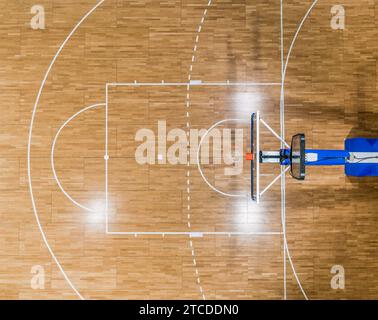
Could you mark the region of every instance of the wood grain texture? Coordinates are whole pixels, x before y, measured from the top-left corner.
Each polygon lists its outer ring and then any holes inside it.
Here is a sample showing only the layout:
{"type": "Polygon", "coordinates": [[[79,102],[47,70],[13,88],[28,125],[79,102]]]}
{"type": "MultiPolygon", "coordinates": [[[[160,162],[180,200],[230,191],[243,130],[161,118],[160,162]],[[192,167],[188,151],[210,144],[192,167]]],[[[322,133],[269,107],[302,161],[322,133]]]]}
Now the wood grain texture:
{"type": "MultiPolygon", "coordinates": [[[[100,107],[80,115],[63,130],[56,147],[55,157],[57,173],[65,189],[75,200],[99,212],[93,213],[78,208],[65,197],[54,180],[50,160],[52,141],[58,129],[72,115],[87,106],[105,101],[105,84],[112,82],[187,82],[198,28],[207,5],[207,0],[106,0],[85,22],[66,45],[49,75],[36,112],[31,147],[31,171],[36,208],[47,239],[68,275],[83,297],[93,299],[201,299],[188,236],[122,236],[106,235],[103,211],[105,178],[104,167],[105,128],[104,108],[100,107]]],[[[96,4],[96,0],[40,0],[46,11],[46,30],[30,29],[30,9],[35,3],[29,0],[8,1],[0,0],[0,56],[1,106],[0,155],[0,299],[77,299],[49,254],[36,224],[29,193],[26,156],[30,121],[38,90],[50,62],[63,41],[82,16],[96,4]],[[46,282],[44,290],[31,290],[31,267],[39,264],[45,268],[46,282]]],[[[294,47],[288,67],[285,88],[285,115],[286,139],[299,132],[306,133],[308,147],[342,149],[345,137],[378,137],[378,102],[377,57],[378,47],[377,2],[372,0],[352,0],[343,2],[346,12],[346,30],[333,30],[330,26],[332,0],[319,1],[304,25],[294,47]]],[[[378,180],[346,178],[342,168],[310,168],[305,183],[287,178],[286,197],[287,240],[298,275],[310,299],[378,299],[378,180]],[[331,267],[343,264],[346,274],[346,290],[334,290],[330,288],[331,267]]],[[[119,87],[109,91],[109,210],[110,228],[114,231],[187,231],[187,165],[138,165],[135,160],[135,134],[141,127],[157,131],[157,121],[166,120],[168,130],[175,128],[187,129],[186,87],[119,87]]],[[[281,82],[280,21],[280,0],[213,0],[203,24],[191,74],[194,81],[281,82]]],[[[207,299],[283,299],[283,243],[280,235],[232,237],[214,236],[192,239],[200,281],[207,299]]],[[[200,177],[195,162],[189,166],[191,194],[191,231],[281,231],[281,197],[279,184],[275,185],[259,206],[249,201],[222,197],[210,190],[200,177]]],[[[194,129],[205,129],[225,118],[248,118],[253,111],[260,110],[265,120],[278,132],[280,127],[280,86],[265,87],[213,88],[195,87],[190,88],[190,126],[194,129]]],[[[205,165],[204,172],[211,182],[223,190],[235,193],[249,189],[249,167],[245,161],[243,174],[233,178],[224,176],[224,166],[205,165]]],[[[286,56],[297,26],[313,1],[284,0],[284,52],[286,56]]],[[[287,290],[289,299],[303,299],[288,264],[287,290]]],[[[279,144],[264,132],[263,149],[275,149],[279,144]]],[[[263,168],[263,174],[277,175],[279,168],[268,165],[263,168]]],[[[267,184],[272,177],[265,176],[261,184],[267,184]]],[[[247,134],[248,126],[238,125],[247,134]]]]}

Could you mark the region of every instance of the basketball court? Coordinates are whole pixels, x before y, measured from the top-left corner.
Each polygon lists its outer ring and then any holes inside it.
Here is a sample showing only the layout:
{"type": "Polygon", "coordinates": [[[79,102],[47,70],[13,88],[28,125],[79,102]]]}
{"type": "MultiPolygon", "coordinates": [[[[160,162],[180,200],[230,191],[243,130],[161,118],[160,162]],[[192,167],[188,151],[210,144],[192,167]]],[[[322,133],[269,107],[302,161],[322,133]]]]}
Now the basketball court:
{"type": "MultiPolygon", "coordinates": [[[[167,1],[127,0],[41,0],[45,12],[45,30],[33,30],[30,25],[32,1],[3,1],[0,7],[2,13],[1,50],[2,106],[0,208],[0,299],[376,299],[378,295],[378,213],[378,178],[349,176],[342,166],[306,166],[305,181],[295,172],[293,150],[344,150],[344,142],[355,138],[376,139],[378,135],[378,85],[376,3],[368,0],[337,2],[326,0],[173,0],[167,1]],[[345,9],[345,28],[332,28],[333,9],[336,4],[345,9]],[[341,269],[344,283],[335,288],[334,281],[341,269]],[[282,161],[284,150],[291,151],[290,163],[282,161]],[[281,151],[281,164],[274,161],[277,149],[281,151]],[[291,137],[303,133],[303,145],[291,137]]],[[[369,159],[377,156],[371,151],[369,159]]]]}

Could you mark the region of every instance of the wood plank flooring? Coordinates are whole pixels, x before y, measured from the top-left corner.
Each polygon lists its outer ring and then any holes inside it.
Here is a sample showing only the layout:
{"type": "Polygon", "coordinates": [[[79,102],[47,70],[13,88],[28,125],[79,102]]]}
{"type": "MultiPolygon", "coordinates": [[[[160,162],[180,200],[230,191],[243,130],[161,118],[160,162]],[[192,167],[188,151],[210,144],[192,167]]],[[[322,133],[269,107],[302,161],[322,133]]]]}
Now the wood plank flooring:
{"type": "MultiPolygon", "coordinates": [[[[79,115],[63,129],[56,144],[55,157],[56,172],[66,192],[77,202],[93,210],[89,212],[72,203],[57,186],[51,167],[51,147],[56,133],[66,120],[87,106],[106,102],[106,83],[161,82],[186,83],[188,79],[206,82],[236,82],[281,83],[280,1],[276,0],[139,0],[105,0],[79,27],[63,48],[48,76],[36,108],[32,131],[30,166],[35,211],[30,197],[27,150],[31,120],[39,88],[49,66],[60,46],[81,18],[97,4],[96,0],[40,0],[46,11],[46,30],[32,30],[30,9],[35,3],[29,0],[0,1],[1,114],[0,121],[0,299],[79,299],[48,252],[36,221],[36,212],[48,242],[70,280],[82,297],[91,299],[284,299],[284,245],[282,235],[207,236],[203,237],[144,235],[137,236],[105,234],[105,106],[99,106],[79,115]],[[44,289],[32,289],[32,266],[41,266],[45,274],[44,289]]],[[[116,87],[108,91],[109,209],[109,230],[117,232],[202,232],[281,232],[281,187],[277,183],[258,205],[244,198],[227,198],[216,193],[205,184],[198,171],[196,163],[138,165],[135,160],[135,132],[144,128],[157,132],[158,121],[165,121],[168,129],[207,129],[218,121],[230,118],[246,119],[257,109],[274,129],[280,132],[280,85],[265,86],[213,87],[116,87]]],[[[285,87],[285,139],[299,132],[306,134],[308,148],[342,148],[346,137],[378,137],[378,49],[377,0],[353,0],[337,2],[345,7],[345,30],[332,30],[330,23],[334,1],[319,0],[304,24],[293,47],[287,68],[285,87]]],[[[378,299],[378,182],[376,178],[357,179],[345,177],[343,168],[309,168],[306,182],[297,182],[286,176],[286,230],[291,257],[304,290],[310,299],[378,299]],[[345,270],[345,290],[331,289],[331,267],[341,265],[345,270]]],[[[283,36],[285,61],[297,28],[313,0],[287,0],[283,7],[283,36]]],[[[216,187],[227,192],[247,192],[249,188],[249,166],[245,161],[243,174],[236,177],[225,177],[223,165],[204,165],[204,174],[216,187]]],[[[303,299],[287,259],[287,299],[303,299]]],[[[280,170],[272,164],[263,167],[262,184],[266,185],[280,170]]],[[[262,148],[277,149],[280,143],[264,132],[262,148]]],[[[244,146],[248,147],[248,124],[238,123],[245,133],[244,146]]],[[[218,127],[222,129],[236,126],[229,124],[218,127]]]]}

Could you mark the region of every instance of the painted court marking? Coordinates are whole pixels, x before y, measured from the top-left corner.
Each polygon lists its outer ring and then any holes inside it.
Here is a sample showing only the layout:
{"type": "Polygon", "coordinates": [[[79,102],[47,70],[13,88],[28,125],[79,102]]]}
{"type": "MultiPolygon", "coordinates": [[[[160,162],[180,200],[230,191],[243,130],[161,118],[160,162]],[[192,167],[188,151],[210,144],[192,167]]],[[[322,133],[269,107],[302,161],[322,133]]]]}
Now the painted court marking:
{"type": "MultiPolygon", "coordinates": [[[[136,231],[111,231],[110,228],[108,210],[105,209],[106,222],[105,232],[109,235],[125,235],[129,236],[152,235],[158,235],[162,236],[173,235],[192,236],[194,232],[178,231],[171,232],[159,231],[150,232],[136,231]]],[[[111,87],[122,86],[133,86],[137,87],[142,86],[146,87],[150,86],[159,87],[175,86],[176,84],[162,81],[157,83],[140,83],[136,82],[132,83],[107,83],[105,88],[106,92],[106,101],[107,111],[105,116],[107,125],[109,121],[108,116],[109,94],[109,90],[111,87]]],[[[253,236],[280,235],[281,231],[257,232],[235,232],[231,231],[217,232],[210,232],[205,230],[198,231],[196,232],[203,235],[234,236],[253,236]]],[[[188,217],[190,219],[191,184],[190,175],[191,177],[190,170],[189,156],[188,158],[186,176],[186,193],[188,217]]],[[[187,87],[187,93],[185,103],[186,108],[185,112],[187,120],[186,125],[187,130],[190,131],[190,91],[188,91],[188,86],[190,89],[192,81],[190,81],[184,85],[187,87]]],[[[204,175],[200,166],[199,167],[200,173],[204,181],[215,191],[223,195],[227,195],[235,197],[244,197],[247,195],[233,195],[225,193],[215,188],[209,183],[204,175]]],[[[109,169],[108,162],[106,159],[105,176],[105,187],[106,199],[108,199],[108,179],[109,169]]],[[[232,86],[257,86],[262,83],[250,82],[233,82],[232,86]]],[[[217,125],[221,124],[228,121],[234,121],[245,122],[245,119],[227,119],[219,122],[207,131],[207,134],[217,125]]],[[[230,82],[214,82],[209,84],[211,85],[224,86],[230,85],[230,82]]],[[[208,86],[209,82],[203,82],[199,80],[195,82],[197,86],[208,86]]],[[[106,143],[105,154],[109,160],[108,148],[106,143]]],[[[191,222],[187,220],[187,225],[191,228],[192,226],[191,222]]],[[[199,154],[197,151],[197,165],[199,162],[199,154]]],[[[205,135],[201,140],[199,146],[203,143],[205,135]]],[[[181,83],[178,85],[182,86],[185,84],[181,83]]],[[[193,70],[193,65],[191,65],[191,70],[193,70]]],[[[107,139],[108,141],[108,133],[106,133],[107,139]]],[[[105,132],[109,132],[107,128],[105,132]]],[[[267,85],[272,85],[272,82],[267,85]]]]}
{"type": "MultiPolygon", "coordinates": [[[[315,6],[318,2],[318,0],[313,1],[299,25],[291,43],[288,53],[286,57],[286,61],[284,64],[283,30],[284,32],[283,19],[283,0],[281,0],[281,55],[282,79],[280,105],[281,129],[281,136],[284,140],[285,134],[285,98],[284,87],[286,76],[287,69],[291,54],[295,44],[297,38],[305,22],[315,6]]],[[[286,272],[286,254],[288,259],[295,278],[298,285],[305,299],[308,300],[306,293],[303,288],[300,281],[291,258],[290,251],[287,243],[286,228],[286,178],[283,174],[281,181],[281,213],[282,227],[284,246],[284,298],[287,299],[286,272]]],[[[285,169],[281,168],[281,172],[285,169]]]]}
{"type": "MultiPolygon", "coordinates": [[[[32,114],[29,131],[27,158],[28,164],[28,173],[29,189],[31,197],[32,205],[37,224],[44,242],[51,256],[70,287],[80,299],[85,299],[76,288],[64,270],[58,259],[50,246],[47,238],[40,221],[35,202],[32,183],[31,172],[31,148],[34,123],[38,106],[45,84],[56,61],[67,43],[86,19],[100,6],[106,1],[101,0],[78,22],[58,49],[49,66],[43,79],[37,95],[32,114]]],[[[281,85],[280,113],[281,119],[281,137],[285,137],[284,118],[284,86],[287,68],[291,53],[302,26],[319,0],[315,0],[302,20],[292,41],[289,51],[287,55],[285,65],[283,62],[283,17],[282,0],[281,1],[281,48],[282,70],[282,80],[281,84],[274,83],[264,84],[262,85],[281,85]]],[[[287,255],[296,280],[302,292],[306,299],[308,299],[301,285],[290,256],[286,238],[286,208],[285,203],[286,199],[285,194],[285,176],[283,175],[281,180],[282,182],[282,212],[281,216],[282,220],[282,232],[284,239],[284,254],[287,255]]],[[[107,180],[108,164],[109,157],[108,152],[108,105],[106,102],[106,152],[104,157],[105,163],[106,180],[107,180]]],[[[189,74],[189,83],[175,84],[171,85],[186,85],[189,91],[191,86],[198,85],[196,82],[191,82],[191,77],[189,74]]],[[[195,50],[196,52],[199,39],[199,34],[202,30],[203,18],[198,29],[198,37],[196,37],[196,43],[195,50]]],[[[106,212],[108,207],[108,185],[106,182],[106,212]]],[[[286,297],[286,257],[285,259],[285,299],[286,297]]],[[[223,234],[243,234],[248,235],[254,233],[220,233],[223,234]]],[[[192,62],[195,62],[195,55],[193,55],[192,62]]],[[[204,12],[204,17],[207,13],[207,8],[204,12]]],[[[234,85],[231,83],[227,82],[226,85],[234,85]]],[[[188,179],[190,184],[190,170],[188,179]]],[[[218,84],[213,84],[209,83],[209,85],[220,85],[218,84]]],[[[194,235],[191,232],[185,234],[194,235]]],[[[280,233],[268,233],[271,234],[282,234],[280,233]]],[[[212,5],[210,0],[208,6],[212,5]]],[[[190,74],[193,68],[191,65],[190,74]]],[[[190,195],[187,201],[190,202],[190,195]]],[[[53,151],[52,153],[52,163],[53,161],[53,151]]],[[[144,84],[135,84],[139,86],[144,84]]],[[[55,178],[59,181],[55,174],[55,178]]],[[[200,290],[202,294],[204,290],[200,290]]],[[[189,205],[188,210],[191,210],[189,205]]],[[[59,134],[55,137],[58,138],[59,134]]]]}
{"type": "Polygon", "coordinates": [[[202,137],[198,146],[197,153],[197,166],[201,176],[204,181],[209,187],[211,189],[215,192],[224,196],[231,197],[237,197],[241,198],[248,197],[248,193],[240,194],[241,193],[235,194],[227,193],[220,190],[210,183],[204,174],[201,166],[200,159],[201,146],[210,132],[218,126],[224,123],[231,122],[244,122],[249,123],[249,120],[243,119],[226,119],[218,122],[211,126],[202,137]]]}
{"type": "Polygon", "coordinates": [[[161,87],[168,86],[179,86],[177,87],[183,86],[187,87],[188,86],[192,87],[195,86],[226,86],[224,87],[231,86],[229,87],[238,86],[261,86],[265,87],[270,86],[281,86],[281,83],[269,82],[232,82],[228,81],[224,82],[203,82],[200,80],[189,80],[191,81],[178,83],[161,81],[163,82],[149,82],[145,83],[141,82],[140,83],[136,81],[135,82],[113,83],[109,83],[106,85],[110,87],[113,86],[127,86],[132,87],[155,86],[161,87]]]}
{"type": "Polygon", "coordinates": [[[55,63],[61,52],[67,43],[80,26],[99,6],[103,4],[105,0],[101,0],[81,19],[69,34],[62,44],[53,58],[48,68],[40,87],[34,106],[29,130],[28,147],[27,155],[29,188],[34,213],[38,227],[42,236],[42,238],[50,254],[63,276],[66,281],[78,297],[83,300],[84,298],[76,288],[64,270],[62,266],[50,246],[40,221],[35,202],[33,191],[32,181],[31,176],[31,145],[32,141],[33,127],[37,109],[40,99],[43,90],[48,77],[55,63]]]}
{"type": "Polygon", "coordinates": [[[81,110],[75,114],[65,121],[63,125],[60,127],[55,136],[53,142],[51,152],[51,165],[54,177],[55,180],[58,186],[65,196],[73,203],[80,208],[84,210],[89,212],[96,213],[98,210],[93,209],[89,208],[84,205],[81,204],[75,200],[66,192],[61,183],[57,175],[55,167],[55,163],[54,158],[56,143],[63,129],[72,121],[81,114],[89,110],[105,106],[105,103],[98,103],[85,108],[81,110]]]}
{"type": "MultiPolygon", "coordinates": [[[[188,78],[189,83],[192,82],[192,75],[194,63],[196,59],[197,48],[198,48],[201,30],[207,14],[208,10],[212,4],[212,0],[209,0],[207,7],[204,11],[198,31],[196,37],[192,58],[192,62],[190,66],[188,78]]],[[[189,232],[191,229],[191,195],[190,162],[190,142],[188,142],[188,149],[187,160],[188,158],[187,167],[188,167],[187,174],[187,217],[188,221],[187,221],[189,232]]],[[[195,255],[195,250],[192,239],[188,241],[191,249],[194,269],[197,279],[197,283],[203,300],[206,299],[203,287],[201,284],[200,277],[195,255]]],[[[190,83],[187,86],[186,109],[187,108],[186,116],[187,120],[187,135],[190,136],[190,83]]]]}

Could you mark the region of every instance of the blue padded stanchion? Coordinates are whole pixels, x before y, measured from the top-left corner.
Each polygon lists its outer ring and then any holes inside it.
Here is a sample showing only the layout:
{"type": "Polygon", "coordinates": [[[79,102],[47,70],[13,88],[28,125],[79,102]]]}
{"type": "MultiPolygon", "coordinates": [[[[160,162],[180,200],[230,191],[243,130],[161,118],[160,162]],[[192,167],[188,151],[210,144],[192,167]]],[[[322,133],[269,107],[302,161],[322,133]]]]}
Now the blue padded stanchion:
{"type": "MultiPolygon", "coordinates": [[[[345,174],[349,176],[360,177],[372,177],[378,176],[378,163],[366,163],[360,162],[362,163],[347,163],[345,166],[345,174]]],[[[345,147],[346,151],[351,152],[378,152],[378,139],[352,138],[354,139],[347,139],[345,142],[345,147]]]]}

